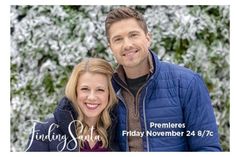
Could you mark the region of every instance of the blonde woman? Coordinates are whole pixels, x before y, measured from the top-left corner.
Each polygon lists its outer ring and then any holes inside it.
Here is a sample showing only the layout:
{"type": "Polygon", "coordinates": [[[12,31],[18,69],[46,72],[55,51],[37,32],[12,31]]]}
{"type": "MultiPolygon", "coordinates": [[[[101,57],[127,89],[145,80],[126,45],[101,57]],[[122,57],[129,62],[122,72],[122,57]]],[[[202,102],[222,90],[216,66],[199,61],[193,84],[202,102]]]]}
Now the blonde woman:
{"type": "Polygon", "coordinates": [[[113,70],[109,63],[102,59],[90,58],[83,61],[76,66],[75,66],[66,86],[65,93],[66,97],[61,100],[54,112],[54,117],[49,119],[44,122],[37,122],[34,126],[27,146],[26,151],[117,151],[118,149],[117,143],[113,140],[115,135],[115,125],[117,124],[115,116],[112,112],[113,107],[117,101],[115,93],[112,87],[111,79],[113,72],[113,70]]]}

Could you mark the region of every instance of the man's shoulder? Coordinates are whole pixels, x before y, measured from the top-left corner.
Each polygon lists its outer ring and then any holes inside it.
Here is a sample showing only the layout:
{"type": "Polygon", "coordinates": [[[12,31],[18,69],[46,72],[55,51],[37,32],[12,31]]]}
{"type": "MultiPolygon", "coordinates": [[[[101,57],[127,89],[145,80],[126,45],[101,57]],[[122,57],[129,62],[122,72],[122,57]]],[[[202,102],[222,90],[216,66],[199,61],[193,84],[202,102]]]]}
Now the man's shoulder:
{"type": "Polygon", "coordinates": [[[161,61],[161,66],[159,70],[159,73],[161,77],[167,77],[176,79],[180,78],[183,79],[187,79],[191,80],[192,79],[197,75],[198,75],[198,74],[190,69],[183,66],[174,64],[172,63],[161,61]]]}
{"type": "Polygon", "coordinates": [[[160,60],[157,56],[152,50],[152,54],[155,66],[155,76],[158,76],[158,79],[180,79],[178,78],[186,79],[190,79],[194,78],[198,74],[190,69],[181,65],[179,65],[172,63],[160,60]]]}

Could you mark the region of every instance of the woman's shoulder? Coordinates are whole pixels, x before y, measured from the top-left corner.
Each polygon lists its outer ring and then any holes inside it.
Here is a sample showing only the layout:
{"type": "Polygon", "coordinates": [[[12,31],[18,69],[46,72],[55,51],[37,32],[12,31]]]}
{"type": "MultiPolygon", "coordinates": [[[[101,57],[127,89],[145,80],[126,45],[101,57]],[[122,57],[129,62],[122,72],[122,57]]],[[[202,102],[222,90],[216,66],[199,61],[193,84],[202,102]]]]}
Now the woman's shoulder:
{"type": "Polygon", "coordinates": [[[46,130],[54,125],[54,126],[58,125],[54,117],[55,116],[48,118],[47,118],[43,121],[36,121],[36,124],[35,129],[40,130],[46,130]]]}
{"type": "Polygon", "coordinates": [[[48,131],[51,126],[55,124],[56,126],[56,121],[55,123],[54,117],[50,117],[52,118],[47,118],[46,120],[42,121],[33,121],[32,129],[31,131],[27,145],[26,151],[49,151],[48,135],[48,131]]]}

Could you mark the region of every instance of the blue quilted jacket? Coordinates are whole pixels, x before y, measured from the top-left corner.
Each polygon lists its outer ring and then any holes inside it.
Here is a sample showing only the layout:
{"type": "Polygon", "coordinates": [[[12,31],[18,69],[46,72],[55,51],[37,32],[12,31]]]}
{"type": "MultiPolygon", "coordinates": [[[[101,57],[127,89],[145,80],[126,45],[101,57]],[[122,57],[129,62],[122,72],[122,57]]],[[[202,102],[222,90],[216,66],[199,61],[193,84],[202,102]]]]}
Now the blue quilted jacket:
{"type": "MultiPolygon", "coordinates": [[[[149,78],[141,92],[139,102],[139,112],[142,132],[144,132],[144,136],[142,137],[143,143],[143,150],[146,151],[221,151],[217,126],[208,91],[201,77],[196,73],[183,67],[160,61],[154,52],[150,51],[154,66],[154,72],[149,78]]],[[[124,99],[121,93],[124,85],[116,72],[113,76],[113,85],[119,99],[117,111],[118,117],[118,138],[120,147],[122,151],[128,151],[128,136],[124,135],[122,131],[128,131],[128,113],[124,99]]]]}

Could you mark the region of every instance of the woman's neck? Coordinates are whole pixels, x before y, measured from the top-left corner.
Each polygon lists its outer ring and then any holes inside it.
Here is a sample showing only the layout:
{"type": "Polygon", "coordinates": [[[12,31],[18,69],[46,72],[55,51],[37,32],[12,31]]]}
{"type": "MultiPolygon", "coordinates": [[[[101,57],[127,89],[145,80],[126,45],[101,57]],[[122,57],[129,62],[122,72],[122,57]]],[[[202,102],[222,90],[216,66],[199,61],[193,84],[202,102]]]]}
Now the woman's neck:
{"type": "Polygon", "coordinates": [[[85,122],[89,127],[90,128],[94,127],[95,128],[97,122],[97,118],[85,118],[85,122]]]}

